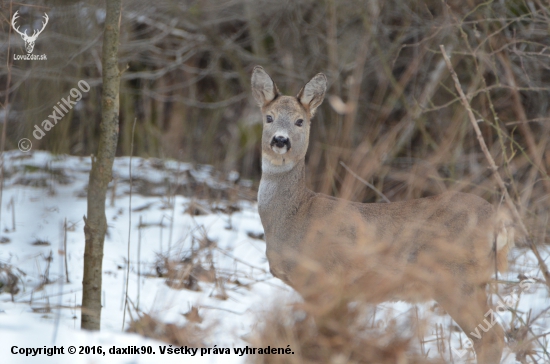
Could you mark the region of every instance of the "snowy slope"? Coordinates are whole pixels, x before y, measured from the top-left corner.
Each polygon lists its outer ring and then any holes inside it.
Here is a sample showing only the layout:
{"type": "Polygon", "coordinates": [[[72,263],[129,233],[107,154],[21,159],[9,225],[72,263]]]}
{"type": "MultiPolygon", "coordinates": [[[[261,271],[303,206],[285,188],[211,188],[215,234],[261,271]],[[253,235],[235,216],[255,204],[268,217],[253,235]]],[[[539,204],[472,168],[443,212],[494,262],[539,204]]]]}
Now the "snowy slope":
{"type": "MultiPolygon", "coordinates": [[[[39,151],[29,155],[15,153],[6,155],[8,178],[5,185],[0,237],[10,242],[0,245],[0,262],[17,269],[14,273],[21,276],[24,283],[13,304],[9,293],[0,294],[0,332],[2,337],[9,337],[10,341],[1,340],[3,357],[12,345],[37,347],[45,345],[121,345],[149,345],[158,346],[159,342],[148,341],[135,335],[121,333],[129,219],[129,158],[117,159],[115,166],[117,181],[115,204],[107,208],[109,231],[105,242],[103,290],[102,332],[92,334],[79,332],[81,292],[84,246],[83,217],[86,213],[85,189],[90,167],[89,159],[73,157],[57,157],[39,151]],[[70,283],[66,283],[63,262],[63,223],[67,218],[67,264],[70,283]],[[49,284],[41,285],[47,270],[49,284]],[[56,339],[54,335],[57,319],[59,323],[56,339]]],[[[134,158],[132,171],[135,187],[132,200],[132,218],[131,225],[129,298],[141,310],[167,322],[185,323],[184,313],[193,305],[198,306],[207,326],[215,324],[215,340],[206,344],[229,348],[244,345],[238,337],[249,332],[262,301],[267,297],[290,291],[269,274],[264,252],[265,242],[249,238],[247,232],[261,233],[263,230],[253,204],[242,201],[242,210],[231,215],[232,229],[226,229],[230,217],[220,212],[196,216],[184,213],[192,199],[176,196],[173,210],[163,194],[176,183],[185,183],[183,172],[190,169],[189,165],[167,162],[164,171],[159,170],[158,162],[134,158]],[[177,290],[166,286],[164,278],[156,278],[156,263],[160,253],[169,256],[183,256],[193,237],[200,239],[203,234],[216,243],[214,259],[216,269],[224,272],[224,278],[238,279],[242,286],[228,283],[226,288],[227,300],[214,299],[215,286],[200,282],[201,291],[177,290]],[[150,197],[139,194],[139,182],[144,179],[151,183],[150,197]],[[173,213],[174,221],[172,229],[169,222],[173,213]],[[138,257],[141,277],[138,281],[138,257]],[[140,218],[144,227],[138,230],[140,218]]],[[[194,179],[200,181],[211,177],[208,168],[193,172],[194,179]]],[[[143,356],[130,356],[122,361],[148,362],[156,360],[143,356]]],[[[26,362],[21,356],[9,355],[9,362],[26,362]]],[[[57,359],[75,360],[72,355],[60,355],[57,359]]],[[[97,355],[84,356],[80,360],[97,360],[97,355]]],[[[229,362],[213,356],[208,362],[229,362]]],[[[126,315],[127,328],[131,315],[126,315]]],[[[212,181],[215,188],[220,184],[212,181]]]]}

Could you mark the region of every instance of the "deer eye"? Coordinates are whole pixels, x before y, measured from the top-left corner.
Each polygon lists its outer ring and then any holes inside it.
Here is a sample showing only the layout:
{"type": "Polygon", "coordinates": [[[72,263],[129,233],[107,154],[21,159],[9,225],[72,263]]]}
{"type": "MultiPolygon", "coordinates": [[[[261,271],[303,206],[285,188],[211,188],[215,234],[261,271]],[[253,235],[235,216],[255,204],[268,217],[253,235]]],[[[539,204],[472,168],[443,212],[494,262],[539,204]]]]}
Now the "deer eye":
{"type": "Polygon", "coordinates": [[[268,123],[272,123],[273,121],[273,117],[271,115],[267,115],[266,118],[266,122],[268,123]]]}
{"type": "Polygon", "coordinates": [[[299,126],[300,128],[303,124],[303,119],[298,119],[295,123],[295,125],[299,126]]]}

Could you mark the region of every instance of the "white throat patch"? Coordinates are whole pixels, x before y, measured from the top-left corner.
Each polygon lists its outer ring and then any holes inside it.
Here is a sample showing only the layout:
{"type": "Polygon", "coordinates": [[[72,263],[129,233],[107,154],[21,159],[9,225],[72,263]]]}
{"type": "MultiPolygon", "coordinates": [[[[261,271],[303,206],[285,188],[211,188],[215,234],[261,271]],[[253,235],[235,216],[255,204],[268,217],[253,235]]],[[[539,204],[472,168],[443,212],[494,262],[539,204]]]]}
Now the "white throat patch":
{"type": "Polygon", "coordinates": [[[266,153],[262,153],[262,172],[269,174],[280,173],[290,171],[295,165],[294,161],[288,159],[281,155],[279,156],[271,156],[266,153]]]}
{"type": "Polygon", "coordinates": [[[270,148],[276,153],[282,155],[287,153],[288,151],[288,147],[286,145],[282,148],[279,148],[275,145],[270,148]]]}

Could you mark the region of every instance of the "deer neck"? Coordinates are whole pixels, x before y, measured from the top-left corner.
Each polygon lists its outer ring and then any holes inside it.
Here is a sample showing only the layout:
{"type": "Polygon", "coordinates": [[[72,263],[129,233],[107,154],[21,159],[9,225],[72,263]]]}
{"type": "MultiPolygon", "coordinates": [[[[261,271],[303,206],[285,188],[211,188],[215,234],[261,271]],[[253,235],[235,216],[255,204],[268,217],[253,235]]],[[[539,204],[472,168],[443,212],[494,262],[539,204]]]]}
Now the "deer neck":
{"type": "Polygon", "coordinates": [[[307,196],[309,191],[306,187],[305,182],[305,163],[303,159],[288,167],[284,166],[274,166],[266,158],[262,158],[262,174],[258,194],[258,209],[263,222],[267,222],[267,225],[273,225],[277,223],[283,224],[285,220],[293,215],[307,196]]]}

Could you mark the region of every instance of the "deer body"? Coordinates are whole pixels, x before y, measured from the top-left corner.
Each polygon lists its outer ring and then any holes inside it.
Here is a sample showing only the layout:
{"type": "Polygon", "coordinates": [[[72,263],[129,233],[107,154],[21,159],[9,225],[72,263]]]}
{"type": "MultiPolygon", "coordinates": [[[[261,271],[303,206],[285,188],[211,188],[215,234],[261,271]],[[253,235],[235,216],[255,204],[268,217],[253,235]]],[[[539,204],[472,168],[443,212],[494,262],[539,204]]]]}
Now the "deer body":
{"type": "Polygon", "coordinates": [[[503,329],[497,324],[477,339],[476,327],[484,322],[488,308],[485,286],[495,269],[505,270],[508,250],[513,243],[513,231],[505,226],[505,219],[499,219],[492,205],[483,199],[471,194],[451,193],[409,201],[389,203],[356,203],[313,192],[306,187],[304,158],[308,147],[310,120],[323,100],[326,87],[326,76],[318,74],[304,86],[297,97],[281,96],[271,79],[261,67],[255,67],[252,78],[252,90],[263,115],[262,156],[262,175],[258,195],[258,207],[266,239],[266,253],[272,274],[294,288],[307,300],[319,300],[324,292],[312,291],[315,286],[321,286],[332,277],[345,277],[344,289],[355,290],[366,302],[377,303],[390,300],[418,302],[434,299],[446,310],[473,341],[478,363],[500,363],[503,344],[503,329]]]}
{"type": "MultiPolygon", "coordinates": [[[[349,247],[356,247],[362,240],[384,242],[394,242],[392,258],[394,271],[384,274],[384,282],[399,280],[410,264],[415,269],[422,268],[418,263],[424,253],[438,255],[439,261],[431,262],[430,271],[444,269],[458,276],[467,273],[461,266],[462,261],[441,251],[440,241],[454,242],[453,236],[461,236],[470,228],[470,238],[462,240],[463,248],[471,252],[478,250],[478,255],[487,258],[487,264],[479,263],[475,270],[480,282],[488,280],[494,271],[494,264],[491,264],[492,245],[483,243],[490,241],[492,234],[484,234],[482,230],[478,230],[466,212],[474,206],[476,210],[476,224],[488,224],[493,213],[493,207],[483,199],[470,194],[450,193],[433,197],[404,202],[363,204],[345,201],[311,191],[305,187],[304,167],[303,162],[283,176],[263,176],[258,195],[258,208],[265,231],[267,255],[272,274],[294,287],[293,271],[296,261],[303,251],[302,242],[309,241],[317,242],[317,246],[327,253],[319,259],[328,272],[342,266],[350,267],[345,256],[339,257],[338,252],[349,247]],[[414,237],[403,239],[399,236],[404,226],[418,224],[444,227],[440,230],[428,229],[417,231],[414,237]],[[433,267],[435,263],[441,267],[433,267]],[[482,243],[477,247],[472,245],[482,243]],[[288,186],[294,187],[291,191],[288,186]]],[[[402,300],[410,302],[422,302],[435,298],[423,288],[421,283],[427,284],[431,291],[439,276],[428,273],[425,277],[417,277],[418,283],[410,282],[410,290],[401,289],[384,295],[377,295],[375,301],[402,300]]],[[[370,266],[356,267],[364,273],[382,274],[379,261],[370,266]]],[[[379,249],[372,249],[374,257],[379,249]]]]}

